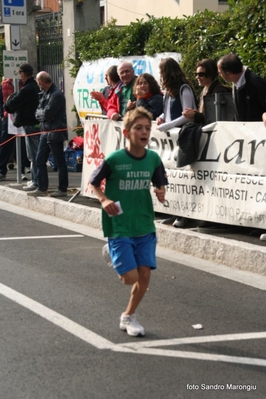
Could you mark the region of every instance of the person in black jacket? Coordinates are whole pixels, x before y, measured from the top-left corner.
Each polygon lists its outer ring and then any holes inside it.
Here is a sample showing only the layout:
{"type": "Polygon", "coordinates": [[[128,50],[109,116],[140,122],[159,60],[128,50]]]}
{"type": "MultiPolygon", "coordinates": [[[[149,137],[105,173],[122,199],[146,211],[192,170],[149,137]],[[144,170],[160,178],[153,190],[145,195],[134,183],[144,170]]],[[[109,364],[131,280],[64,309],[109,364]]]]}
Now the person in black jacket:
{"type": "Polygon", "coordinates": [[[38,94],[40,90],[33,76],[33,69],[31,65],[27,63],[22,63],[19,68],[18,73],[23,84],[19,92],[11,95],[6,101],[4,107],[7,112],[14,114],[13,123],[15,127],[19,127],[23,126],[26,134],[26,149],[28,158],[31,163],[31,170],[32,180],[30,184],[22,188],[27,191],[35,190],[37,186],[37,173],[36,158],[39,140],[39,123],[35,116],[35,112],[39,103],[39,98],[38,94]]]}
{"type": "MultiPolygon", "coordinates": [[[[230,53],[220,58],[217,65],[219,73],[225,81],[232,82],[233,84],[233,99],[235,110],[235,121],[248,122],[259,121],[263,120],[266,124],[263,114],[264,116],[266,112],[266,80],[251,72],[248,68],[243,65],[240,59],[236,54],[230,53]]],[[[260,238],[261,240],[265,241],[265,234],[262,234],[260,238]]],[[[256,233],[256,228],[252,234],[256,233]]]]}
{"type": "Polygon", "coordinates": [[[217,65],[220,76],[226,81],[233,83],[233,100],[235,108],[235,121],[260,121],[264,112],[266,112],[266,80],[251,72],[248,68],[243,65],[239,57],[235,54],[231,53],[220,58],[217,65]]]}
{"type": "Polygon", "coordinates": [[[62,197],[67,195],[68,181],[68,173],[64,151],[64,143],[68,138],[66,116],[66,101],[63,92],[53,83],[50,75],[47,72],[43,71],[37,74],[36,79],[39,86],[42,91],[40,94],[39,105],[36,111],[36,117],[40,123],[41,135],[36,159],[37,167],[37,176],[38,188],[34,191],[28,193],[28,195],[35,197],[48,195],[47,191],[49,183],[47,169],[47,161],[51,151],[57,168],[59,181],[58,188],[55,192],[51,193],[51,197],[62,197]]]}

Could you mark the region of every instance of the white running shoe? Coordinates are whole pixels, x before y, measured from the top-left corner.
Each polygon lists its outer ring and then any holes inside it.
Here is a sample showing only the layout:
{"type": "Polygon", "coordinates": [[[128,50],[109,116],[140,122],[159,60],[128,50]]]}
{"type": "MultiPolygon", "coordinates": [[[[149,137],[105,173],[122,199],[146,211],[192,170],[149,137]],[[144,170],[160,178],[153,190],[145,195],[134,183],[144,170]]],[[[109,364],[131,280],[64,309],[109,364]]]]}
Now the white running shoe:
{"type": "Polygon", "coordinates": [[[31,181],[29,185],[28,182],[26,186],[23,186],[23,190],[26,191],[32,191],[37,189],[38,187],[39,186],[35,186],[37,185],[31,181]]]}
{"type": "Polygon", "coordinates": [[[136,318],[135,314],[129,315],[122,314],[120,318],[120,326],[119,324],[120,329],[126,331],[128,335],[133,336],[143,336],[145,335],[145,331],[143,327],[139,324],[136,318]]]}

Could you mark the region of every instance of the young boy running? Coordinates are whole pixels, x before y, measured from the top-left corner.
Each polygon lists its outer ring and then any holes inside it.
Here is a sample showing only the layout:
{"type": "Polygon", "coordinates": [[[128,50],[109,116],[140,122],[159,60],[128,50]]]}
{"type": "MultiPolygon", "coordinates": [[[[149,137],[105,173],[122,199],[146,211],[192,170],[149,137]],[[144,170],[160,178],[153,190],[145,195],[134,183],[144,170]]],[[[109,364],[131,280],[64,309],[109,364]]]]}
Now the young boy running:
{"type": "Polygon", "coordinates": [[[148,144],[150,136],[152,116],[144,107],[137,107],[132,111],[128,111],[125,116],[123,133],[128,140],[128,144],[126,148],[114,152],[107,156],[103,162],[92,174],[90,178],[90,183],[102,206],[102,224],[104,236],[108,238],[108,245],[113,267],[124,284],[133,286],[128,304],[120,319],[120,329],[125,330],[131,336],[145,336],[145,330],[137,321],[134,313],[144,296],[149,284],[151,269],[156,269],[156,240],[154,218],[154,213],[150,191],[151,181],[155,187],[154,191],[159,201],[163,203],[165,199],[165,187],[168,183],[165,170],[160,158],[156,152],[145,148],[148,144]],[[106,185],[105,192],[101,192],[100,185],[103,179],[106,179],[106,185]]]}

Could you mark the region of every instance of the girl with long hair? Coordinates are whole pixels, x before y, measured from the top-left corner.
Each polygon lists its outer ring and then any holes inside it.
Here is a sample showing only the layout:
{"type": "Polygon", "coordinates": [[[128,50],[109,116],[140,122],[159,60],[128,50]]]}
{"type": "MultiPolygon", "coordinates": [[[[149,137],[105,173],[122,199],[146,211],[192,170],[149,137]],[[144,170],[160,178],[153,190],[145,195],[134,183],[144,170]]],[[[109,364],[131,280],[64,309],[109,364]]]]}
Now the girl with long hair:
{"type": "Polygon", "coordinates": [[[158,130],[165,131],[175,127],[179,127],[190,121],[181,113],[187,108],[196,109],[196,99],[192,85],[186,77],[177,61],[170,57],[162,60],[159,66],[161,79],[161,83],[162,87],[165,91],[164,102],[164,111],[157,119],[158,130]]]}

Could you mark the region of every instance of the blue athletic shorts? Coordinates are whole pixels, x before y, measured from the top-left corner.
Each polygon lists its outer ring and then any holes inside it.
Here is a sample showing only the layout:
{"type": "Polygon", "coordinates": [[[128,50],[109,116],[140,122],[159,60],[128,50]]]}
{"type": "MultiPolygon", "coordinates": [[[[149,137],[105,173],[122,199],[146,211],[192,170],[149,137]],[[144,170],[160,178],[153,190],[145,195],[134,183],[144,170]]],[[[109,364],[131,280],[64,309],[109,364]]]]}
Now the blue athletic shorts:
{"type": "Polygon", "coordinates": [[[127,237],[109,238],[108,240],[110,256],[111,257],[114,270],[120,275],[122,275],[141,266],[146,266],[152,269],[156,269],[156,253],[155,255],[157,239],[155,233],[152,233],[147,235],[138,237],[127,237]]]}

